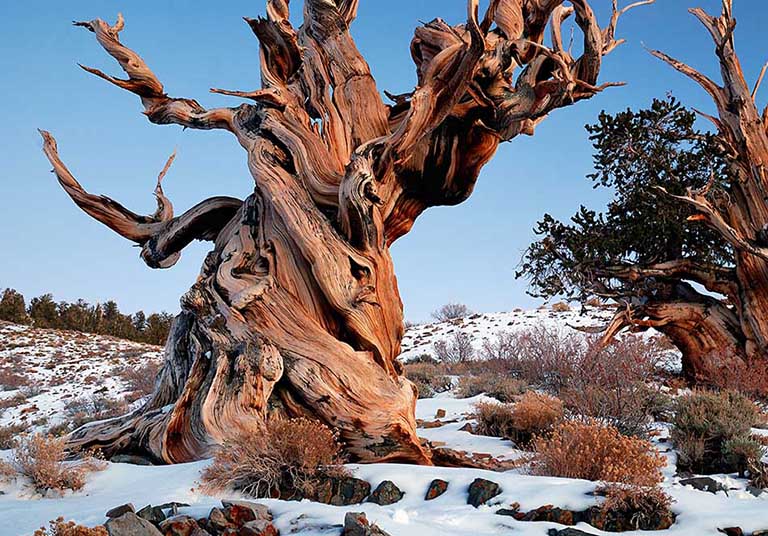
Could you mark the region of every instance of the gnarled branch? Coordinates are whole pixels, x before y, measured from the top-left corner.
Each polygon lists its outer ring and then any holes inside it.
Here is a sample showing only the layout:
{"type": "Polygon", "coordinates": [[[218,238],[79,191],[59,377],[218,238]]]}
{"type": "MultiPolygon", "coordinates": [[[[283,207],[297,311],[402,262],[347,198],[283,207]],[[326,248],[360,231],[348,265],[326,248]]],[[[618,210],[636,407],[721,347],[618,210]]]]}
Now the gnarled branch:
{"type": "Polygon", "coordinates": [[[181,250],[193,240],[215,240],[219,232],[234,216],[243,202],[237,199],[226,197],[214,197],[203,201],[174,219],[172,206],[163,193],[161,183],[175,156],[169,158],[159,176],[155,192],[158,203],[158,209],[153,216],[140,216],[109,197],[91,194],[84,190],[59,157],[56,141],[50,133],[42,130],[43,150],[51,164],[60,184],[70,197],[82,210],[120,235],[142,246],[141,258],[152,268],[168,268],[177,262],[181,250]]]}
{"type": "Polygon", "coordinates": [[[86,28],[95,34],[97,40],[107,53],[117,60],[124,72],[128,75],[128,79],[121,79],[110,76],[97,69],[80,65],[83,69],[139,96],[145,109],[145,113],[151,122],[159,124],[174,124],[197,129],[223,129],[232,131],[232,125],[234,110],[228,108],[207,110],[194,100],[179,98],[171,98],[166,95],[162,84],[140,56],[119,42],[119,33],[124,27],[124,19],[120,13],[114,26],[110,26],[100,18],[85,22],[74,22],[74,25],[86,28]]]}

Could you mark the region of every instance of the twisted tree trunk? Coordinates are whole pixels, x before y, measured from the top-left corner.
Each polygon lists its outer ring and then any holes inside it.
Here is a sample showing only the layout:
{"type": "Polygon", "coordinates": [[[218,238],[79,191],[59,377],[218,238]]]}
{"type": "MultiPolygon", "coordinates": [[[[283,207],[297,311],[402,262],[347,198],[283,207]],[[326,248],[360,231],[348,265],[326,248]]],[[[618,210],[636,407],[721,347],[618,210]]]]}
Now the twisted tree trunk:
{"type": "Polygon", "coordinates": [[[469,197],[482,166],[491,158],[499,143],[532,130],[552,110],[589,97],[604,89],[596,84],[602,56],[617,46],[613,31],[621,11],[615,10],[607,29],[600,29],[586,0],[573,0],[567,9],[561,0],[493,0],[482,22],[477,19],[477,0],[469,0],[467,23],[453,27],[437,19],[417,29],[411,47],[420,82],[414,93],[394,97],[391,107],[383,103],[367,65],[347,30],[357,11],[357,0],[305,0],[303,25],[295,30],[289,22],[287,0],[268,0],[266,19],[246,19],[261,43],[262,89],[253,92],[211,90],[255,101],[235,108],[206,110],[194,100],[170,98],[142,58],[119,42],[122,16],[113,27],[98,19],[77,24],[94,32],[100,45],[119,62],[128,79],[117,79],[89,67],[84,69],[138,95],[151,122],[201,129],[223,129],[232,133],[246,152],[255,190],[245,200],[210,198],[177,217],[161,188],[162,171],[156,191],[159,210],[151,217],[138,216],[108,198],[87,194],[60,160],[54,139],[44,131],[44,148],[64,189],[84,211],[142,247],[141,256],[151,268],[174,265],[183,247],[194,239],[214,241],[196,283],[185,295],[166,348],[166,360],[152,398],[132,415],[80,428],[69,437],[72,447],[99,447],[108,455],[130,453],[169,463],[198,459],[236,433],[257,431],[270,414],[307,415],[336,428],[353,459],[430,463],[430,453],[416,435],[414,412],[416,393],[397,362],[403,330],[403,314],[389,248],[429,206],[456,204],[469,197]],[[584,38],[582,55],[575,59],[562,45],[560,26],[573,11],[584,38]],[[544,46],[544,28],[552,20],[551,46],[544,46]],[[513,85],[516,66],[523,66],[513,85]]]}

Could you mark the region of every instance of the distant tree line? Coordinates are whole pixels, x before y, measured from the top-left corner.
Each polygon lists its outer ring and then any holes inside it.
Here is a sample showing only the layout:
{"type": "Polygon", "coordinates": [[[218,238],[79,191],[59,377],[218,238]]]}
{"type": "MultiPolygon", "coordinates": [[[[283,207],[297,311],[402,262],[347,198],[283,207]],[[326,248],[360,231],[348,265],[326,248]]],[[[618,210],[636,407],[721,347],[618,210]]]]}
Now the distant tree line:
{"type": "Polygon", "coordinates": [[[111,300],[104,303],[91,304],[82,299],[72,303],[64,301],[56,302],[51,294],[45,294],[31,299],[27,305],[24,296],[13,288],[5,288],[0,299],[0,320],[43,328],[65,329],[88,333],[102,334],[145,343],[161,345],[165,342],[174,316],[165,312],[146,315],[142,310],[132,314],[125,314],[120,311],[116,302],[111,300]]]}

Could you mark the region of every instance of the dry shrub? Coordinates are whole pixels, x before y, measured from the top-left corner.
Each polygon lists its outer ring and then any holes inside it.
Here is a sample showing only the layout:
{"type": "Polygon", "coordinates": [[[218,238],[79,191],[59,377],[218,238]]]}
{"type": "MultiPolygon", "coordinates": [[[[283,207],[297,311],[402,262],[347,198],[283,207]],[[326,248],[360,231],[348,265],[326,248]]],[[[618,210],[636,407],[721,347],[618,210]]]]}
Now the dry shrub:
{"type": "Polygon", "coordinates": [[[492,402],[482,402],[475,405],[474,416],[477,422],[474,432],[481,435],[511,439],[515,432],[515,428],[513,416],[513,406],[509,404],[505,404],[492,402]]]}
{"type": "Polygon", "coordinates": [[[530,469],[533,474],[601,481],[642,486],[653,486],[664,480],[661,470],[665,465],[665,458],[654,449],[651,443],[644,439],[622,435],[615,427],[591,420],[585,421],[564,421],[556,425],[549,436],[535,438],[533,442],[534,455],[531,461],[530,469]]]}
{"type": "Polygon", "coordinates": [[[750,479],[749,484],[759,489],[768,489],[768,464],[765,463],[758,459],[749,460],[748,467],[748,471],[750,479]]]}
{"type": "Polygon", "coordinates": [[[728,440],[723,443],[722,452],[727,463],[737,471],[740,477],[744,477],[752,461],[761,460],[766,453],[765,447],[759,442],[751,437],[737,437],[728,440]]]}
{"type": "Polygon", "coordinates": [[[10,397],[0,398],[0,412],[4,411],[3,410],[16,407],[26,402],[27,398],[23,392],[19,392],[10,397]]]}
{"type": "Polygon", "coordinates": [[[727,442],[734,440],[745,440],[750,436],[752,426],[759,420],[759,412],[755,404],[742,395],[732,391],[721,392],[696,391],[677,399],[675,416],[671,435],[678,452],[678,469],[701,473],[733,472],[736,468],[725,449],[727,442]]]}
{"type": "Polygon", "coordinates": [[[512,408],[515,434],[513,438],[517,443],[528,444],[536,436],[543,436],[552,430],[554,426],[564,418],[564,409],[563,402],[558,398],[544,394],[533,392],[526,392],[512,408]]]}
{"type": "Polygon", "coordinates": [[[287,419],[274,417],[257,433],[243,435],[225,442],[215,455],[213,463],[203,472],[202,479],[205,491],[216,492],[232,489],[254,497],[267,498],[295,499],[314,496],[323,481],[329,477],[348,476],[348,471],[341,465],[343,461],[337,437],[331,430],[318,422],[303,418],[287,419]]]}
{"type": "Polygon", "coordinates": [[[528,392],[515,404],[481,403],[476,405],[475,417],[478,422],[476,432],[482,435],[507,438],[522,446],[529,444],[534,436],[540,436],[549,432],[556,423],[562,420],[564,414],[563,403],[558,399],[542,393],[528,392]]]}
{"type": "Polygon", "coordinates": [[[768,363],[765,359],[755,358],[744,360],[735,357],[709,356],[704,361],[704,367],[703,376],[709,378],[713,386],[721,390],[729,390],[736,391],[746,396],[763,400],[768,400],[768,363]]]}
{"type": "Polygon", "coordinates": [[[667,398],[663,393],[658,383],[653,382],[655,373],[664,363],[667,358],[667,350],[654,341],[634,336],[626,336],[604,347],[591,340],[585,350],[576,356],[572,374],[567,380],[567,384],[559,394],[570,410],[580,415],[597,419],[612,425],[624,434],[646,437],[650,430],[651,415],[662,412],[667,398]]]}
{"type": "Polygon", "coordinates": [[[146,360],[141,366],[135,367],[128,366],[122,369],[119,374],[126,383],[131,392],[131,398],[135,400],[151,394],[153,392],[155,384],[160,368],[157,362],[150,360],[146,360]]]}
{"type": "Polygon", "coordinates": [[[658,487],[644,487],[612,484],[602,487],[600,492],[605,495],[605,500],[601,507],[601,513],[604,517],[603,530],[608,530],[620,520],[629,520],[630,526],[623,526],[622,530],[651,530],[661,528],[667,528],[674,520],[674,514],[670,511],[673,499],[658,487]]]}
{"type": "Polygon", "coordinates": [[[459,381],[459,385],[457,395],[460,398],[467,398],[481,394],[485,394],[502,402],[511,402],[519,395],[523,394],[528,388],[528,384],[523,380],[492,373],[480,373],[482,374],[467,376],[462,376],[459,381]]]}
{"type": "Polygon", "coordinates": [[[473,314],[471,310],[466,305],[458,303],[447,303],[437,310],[432,312],[431,315],[436,321],[440,322],[464,318],[473,314]]]}
{"type": "Polygon", "coordinates": [[[104,469],[103,463],[91,456],[87,456],[77,461],[65,462],[67,455],[65,439],[36,434],[31,436],[23,436],[19,440],[10,462],[0,462],[4,478],[21,475],[29,478],[36,491],[44,494],[50,490],[60,492],[68,489],[78,491],[83,488],[87,474],[92,471],[104,469]]]}
{"type": "Polygon", "coordinates": [[[452,388],[452,381],[450,377],[446,375],[446,367],[436,362],[432,363],[428,362],[410,362],[405,365],[405,376],[417,386],[419,398],[429,398],[433,396],[437,393],[448,391],[452,388]]]}
{"type": "Polygon", "coordinates": [[[23,433],[27,428],[27,426],[20,424],[13,424],[0,427],[0,450],[5,450],[13,448],[17,445],[17,441],[21,433],[23,433]]]}
{"type": "Polygon", "coordinates": [[[79,525],[72,521],[65,522],[63,517],[60,517],[49,522],[49,528],[42,527],[34,532],[34,536],[108,536],[108,532],[105,526],[101,525],[91,528],[79,525]]]}
{"type": "Polygon", "coordinates": [[[433,345],[433,351],[438,360],[449,365],[453,365],[466,362],[472,360],[475,356],[475,351],[472,344],[472,337],[468,334],[459,330],[455,330],[448,339],[436,341],[433,345]]]}
{"type": "Polygon", "coordinates": [[[0,368],[0,386],[2,386],[2,390],[13,390],[18,389],[27,385],[29,381],[25,377],[20,375],[8,366],[0,368]]]}

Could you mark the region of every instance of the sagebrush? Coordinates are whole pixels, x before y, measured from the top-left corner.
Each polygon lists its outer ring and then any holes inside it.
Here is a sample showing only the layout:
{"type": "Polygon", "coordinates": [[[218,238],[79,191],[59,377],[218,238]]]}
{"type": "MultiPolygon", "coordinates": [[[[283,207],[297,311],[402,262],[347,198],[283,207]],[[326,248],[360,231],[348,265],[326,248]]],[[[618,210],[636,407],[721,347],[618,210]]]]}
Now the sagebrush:
{"type": "Polygon", "coordinates": [[[254,497],[268,497],[286,499],[296,499],[313,496],[324,481],[330,477],[348,476],[348,472],[342,465],[343,459],[337,438],[331,430],[318,422],[304,418],[289,419],[273,417],[259,430],[249,434],[244,434],[225,442],[217,452],[211,465],[203,471],[202,479],[205,491],[218,492],[226,490],[235,490],[254,497]]]}

